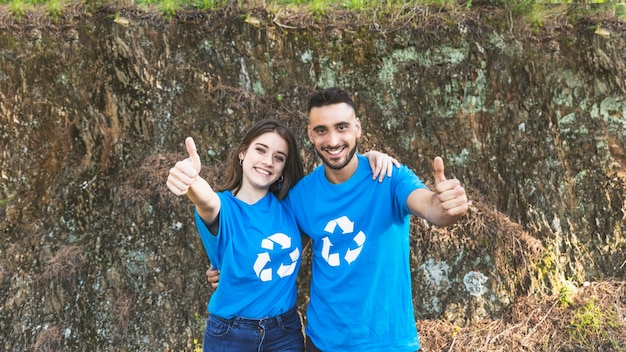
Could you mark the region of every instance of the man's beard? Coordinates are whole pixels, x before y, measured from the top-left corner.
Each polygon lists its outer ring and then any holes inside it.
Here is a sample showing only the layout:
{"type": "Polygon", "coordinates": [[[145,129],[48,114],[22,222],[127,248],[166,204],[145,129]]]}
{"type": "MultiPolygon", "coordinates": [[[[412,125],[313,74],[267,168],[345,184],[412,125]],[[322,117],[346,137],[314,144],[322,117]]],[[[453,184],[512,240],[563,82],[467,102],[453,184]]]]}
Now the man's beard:
{"type": "Polygon", "coordinates": [[[345,159],[334,162],[332,162],[326,158],[324,156],[322,152],[320,152],[316,147],[315,150],[318,156],[322,159],[323,163],[325,166],[330,168],[331,169],[338,170],[342,169],[351,161],[355,154],[357,149],[357,143],[355,143],[353,148],[350,150],[345,159]]]}

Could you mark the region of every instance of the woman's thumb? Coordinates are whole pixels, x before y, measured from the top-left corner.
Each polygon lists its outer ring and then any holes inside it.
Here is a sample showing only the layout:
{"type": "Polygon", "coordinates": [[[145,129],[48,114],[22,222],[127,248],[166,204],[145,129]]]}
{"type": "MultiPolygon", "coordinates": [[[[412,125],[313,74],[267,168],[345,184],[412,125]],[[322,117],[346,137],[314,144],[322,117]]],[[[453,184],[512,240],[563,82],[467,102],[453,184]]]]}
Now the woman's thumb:
{"type": "Polygon", "coordinates": [[[185,141],[187,151],[189,155],[189,157],[197,171],[200,171],[201,167],[201,163],[199,155],[198,155],[195,143],[192,137],[187,137],[185,141]]]}

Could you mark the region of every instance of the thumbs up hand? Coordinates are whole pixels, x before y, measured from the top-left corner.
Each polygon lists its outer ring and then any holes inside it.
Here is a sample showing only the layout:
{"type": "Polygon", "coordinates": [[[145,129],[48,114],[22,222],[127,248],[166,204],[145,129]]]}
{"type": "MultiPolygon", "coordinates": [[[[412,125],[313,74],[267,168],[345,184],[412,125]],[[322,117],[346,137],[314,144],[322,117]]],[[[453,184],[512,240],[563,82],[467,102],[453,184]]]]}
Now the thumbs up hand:
{"type": "MultiPolygon", "coordinates": [[[[166,184],[170,191],[177,196],[186,195],[195,204],[197,212],[207,225],[214,222],[221,208],[221,203],[219,197],[213,190],[206,180],[199,176],[202,165],[193,138],[187,136],[185,143],[189,157],[176,163],[174,167],[170,169],[166,184]]],[[[217,230],[213,228],[209,230],[215,235],[217,230]]]]}
{"type": "Polygon", "coordinates": [[[201,162],[193,138],[187,137],[185,141],[186,148],[189,155],[189,157],[176,163],[174,167],[170,169],[169,175],[167,181],[167,186],[173,194],[180,196],[186,194],[191,186],[197,178],[201,169],[201,162]]]}
{"type": "Polygon", "coordinates": [[[446,179],[444,171],[444,164],[442,158],[436,157],[434,160],[435,186],[435,191],[440,204],[444,213],[451,217],[456,217],[464,215],[468,209],[468,199],[464,188],[456,178],[450,179],[446,179]]]}

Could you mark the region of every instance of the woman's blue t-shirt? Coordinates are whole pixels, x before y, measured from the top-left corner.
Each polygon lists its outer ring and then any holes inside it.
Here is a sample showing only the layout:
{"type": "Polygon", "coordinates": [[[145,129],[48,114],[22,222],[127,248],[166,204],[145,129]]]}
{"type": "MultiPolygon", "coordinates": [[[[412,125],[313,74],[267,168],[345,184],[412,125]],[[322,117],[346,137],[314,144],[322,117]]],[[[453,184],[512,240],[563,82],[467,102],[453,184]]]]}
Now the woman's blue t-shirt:
{"type": "Polygon", "coordinates": [[[218,288],[211,296],[208,307],[210,313],[223,318],[231,318],[236,316],[254,319],[277,316],[284,313],[296,304],[296,278],[300,267],[302,247],[300,234],[294,218],[271,192],[254,204],[248,204],[238,199],[229,191],[217,193],[221,202],[219,217],[219,227],[217,235],[211,234],[204,222],[195,210],[196,223],[201,239],[210,261],[214,267],[221,270],[218,288]]]}

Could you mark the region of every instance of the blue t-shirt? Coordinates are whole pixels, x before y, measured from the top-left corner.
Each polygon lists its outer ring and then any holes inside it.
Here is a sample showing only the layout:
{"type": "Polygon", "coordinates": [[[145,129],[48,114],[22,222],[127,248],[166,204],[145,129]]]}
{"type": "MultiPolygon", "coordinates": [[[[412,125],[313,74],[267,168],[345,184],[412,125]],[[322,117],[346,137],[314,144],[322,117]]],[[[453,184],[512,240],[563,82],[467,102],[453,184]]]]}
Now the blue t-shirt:
{"type": "Polygon", "coordinates": [[[301,180],[290,192],[284,203],[293,211],[301,230],[313,239],[312,277],[307,319],[306,334],[318,348],[324,351],[415,351],[420,349],[413,308],[409,257],[410,253],[409,233],[410,227],[410,212],[406,203],[409,194],[419,188],[426,188],[422,181],[406,166],[394,170],[391,178],[385,178],[382,183],[372,179],[372,172],[366,157],[358,155],[359,165],[354,175],[348,180],[340,184],[331,184],[325,176],[323,164],[301,180]]]}
{"type": "Polygon", "coordinates": [[[254,204],[250,205],[238,199],[229,191],[217,193],[221,202],[219,217],[219,227],[217,235],[212,235],[204,222],[195,210],[196,223],[200,236],[210,261],[214,267],[221,270],[218,288],[211,296],[208,307],[210,313],[223,318],[231,318],[236,316],[254,319],[277,316],[284,313],[296,304],[296,278],[300,267],[302,247],[300,233],[294,218],[271,192],[254,204]]]}

